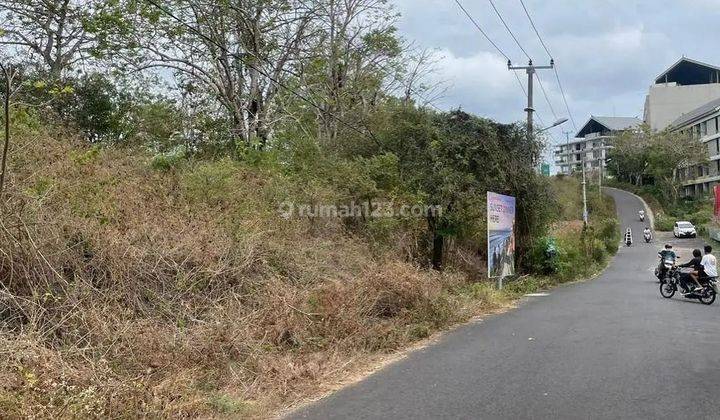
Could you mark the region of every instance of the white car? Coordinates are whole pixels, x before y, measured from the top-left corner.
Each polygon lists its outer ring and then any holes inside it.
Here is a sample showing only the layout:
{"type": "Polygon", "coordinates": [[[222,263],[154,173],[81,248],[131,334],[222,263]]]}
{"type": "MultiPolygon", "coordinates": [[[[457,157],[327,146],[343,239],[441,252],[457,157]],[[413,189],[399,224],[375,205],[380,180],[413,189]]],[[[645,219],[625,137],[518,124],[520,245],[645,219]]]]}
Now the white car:
{"type": "Polygon", "coordinates": [[[676,238],[686,237],[690,237],[695,238],[697,234],[695,226],[691,223],[686,221],[678,221],[674,223],[673,233],[676,238]]]}

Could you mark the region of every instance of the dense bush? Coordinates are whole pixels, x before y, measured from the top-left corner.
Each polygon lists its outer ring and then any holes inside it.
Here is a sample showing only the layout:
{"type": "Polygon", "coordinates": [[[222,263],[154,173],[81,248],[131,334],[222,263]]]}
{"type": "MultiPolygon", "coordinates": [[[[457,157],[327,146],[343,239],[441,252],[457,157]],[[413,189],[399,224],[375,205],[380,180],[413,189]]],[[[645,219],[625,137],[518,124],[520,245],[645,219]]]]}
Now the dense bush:
{"type": "Polygon", "coordinates": [[[615,216],[615,207],[611,197],[598,195],[597,188],[588,188],[589,227],[584,228],[578,219],[582,208],[581,184],[576,177],[562,177],[552,179],[552,188],[558,195],[557,200],[563,203],[557,216],[557,220],[550,231],[551,236],[542,237],[533,242],[529,260],[529,272],[539,275],[549,276],[557,281],[566,281],[590,275],[605,266],[608,257],[614,255],[617,251],[620,239],[619,225],[615,216]],[[545,251],[551,246],[555,247],[558,255],[554,258],[548,258],[545,251]]]}
{"type": "Polygon", "coordinates": [[[672,231],[674,227],[675,218],[666,215],[662,213],[655,215],[655,229],[659,231],[672,231]]]}

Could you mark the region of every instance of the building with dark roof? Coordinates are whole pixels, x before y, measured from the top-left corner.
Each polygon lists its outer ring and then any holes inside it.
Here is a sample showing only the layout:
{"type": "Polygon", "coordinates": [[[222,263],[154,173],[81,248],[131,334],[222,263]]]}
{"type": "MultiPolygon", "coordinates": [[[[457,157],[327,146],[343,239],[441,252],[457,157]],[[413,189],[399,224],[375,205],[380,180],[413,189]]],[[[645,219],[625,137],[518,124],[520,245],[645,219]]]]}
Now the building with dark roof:
{"type": "Polygon", "coordinates": [[[605,159],[607,155],[607,151],[612,145],[612,139],[620,133],[629,130],[638,129],[644,121],[634,117],[613,117],[591,116],[588,121],[584,124],[572,140],[568,139],[567,143],[555,145],[555,163],[558,167],[561,174],[569,174],[582,168],[584,163],[586,169],[591,170],[598,169],[605,166],[605,159]]]}
{"type": "Polygon", "coordinates": [[[679,117],[713,100],[720,98],[720,67],[683,57],[654,79],[654,84],[650,86],[645,102],[644,113],[644,121],[654,130],[662,130],[668,127],[679,117]]]}

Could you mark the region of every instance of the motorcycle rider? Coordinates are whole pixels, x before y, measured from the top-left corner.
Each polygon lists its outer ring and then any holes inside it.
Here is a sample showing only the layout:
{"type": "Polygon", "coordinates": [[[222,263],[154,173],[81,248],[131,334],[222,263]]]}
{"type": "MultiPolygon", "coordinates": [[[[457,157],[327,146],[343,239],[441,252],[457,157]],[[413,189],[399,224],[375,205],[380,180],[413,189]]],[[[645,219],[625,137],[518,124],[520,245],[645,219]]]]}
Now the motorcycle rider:
{"type": "Polygon", "coordinates": [[[631,228],[627,228],[625,234],[624,241],[627,246],[631,246],[633,241],[632,240],[632,233],[631,228]]]}
{"type": "MultiPolygon", "coordinates": [[[[699,249],[693,249],[693,258],[688,262],[684,264],[680,264],[679,267],[686,268],[692,268],[693,271],[684,275],[685,276],[681,275],[681,279],[686,276],[688,276],[695,282],[697,286],[693,291],[698,291],[703,289],[698,280],[699,277],[704,277],[706,276],[703,265],[701,263],[702,261],[701,257],[702,253],[699,249]]],[[[688,286],[687,281],[682,282],[687,286],[688,286]]],[[[685,287],[688,289],[689,291],[689,287],[685,287]]]]}
{"type": "Polygon", "coordinates": [[[652,238],[652,233],[649,227],[647,226],[646,226],[643,231],[644,237],[647,238],[652,238]]]}
{"type": "Polygon", "coordinates": [[[664,245],[664,249],[658,252],[660,260],[657,272],[658,272],[658,278],[661,279],[665,277],[665,271],[664,262],[666,259],[670,259],[674,261],[678,258],[675,253],[672,249],[672,245],[668,243],[664,245]]]}
{"type": "Polygon", "coordinates": [[[643,221],[644,221],[645,214],[644,210],[640,209],[638,213],[639,213],[640,220],[643,221]]]}

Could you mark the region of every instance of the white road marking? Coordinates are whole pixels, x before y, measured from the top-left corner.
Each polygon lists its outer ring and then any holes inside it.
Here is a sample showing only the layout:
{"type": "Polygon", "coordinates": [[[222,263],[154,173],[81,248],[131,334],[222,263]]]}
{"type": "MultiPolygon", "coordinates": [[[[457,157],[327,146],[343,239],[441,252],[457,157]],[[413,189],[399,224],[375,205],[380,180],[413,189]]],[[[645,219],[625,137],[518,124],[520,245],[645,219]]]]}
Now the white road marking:
{"type": "Polygon", "coordinates": [[[541,292],[539,293],[531,293],[524,295],[527,297],[542,297],[547,296],[550,294],[548,293],[541,292]]]}

